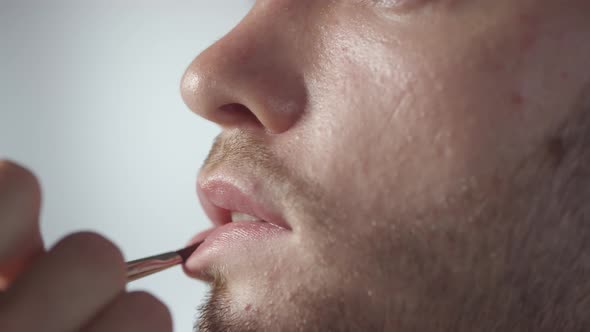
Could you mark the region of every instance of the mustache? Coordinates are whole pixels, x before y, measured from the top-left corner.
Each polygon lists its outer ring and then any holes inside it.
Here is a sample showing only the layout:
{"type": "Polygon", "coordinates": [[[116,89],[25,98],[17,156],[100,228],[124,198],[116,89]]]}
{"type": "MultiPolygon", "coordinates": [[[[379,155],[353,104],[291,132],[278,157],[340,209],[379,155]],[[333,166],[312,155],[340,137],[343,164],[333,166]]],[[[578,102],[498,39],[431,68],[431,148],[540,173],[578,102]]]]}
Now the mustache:
{"type": "Polygon", "coordinates": [[[222,165],[233,168],[253,170],[262,173],[266,176],[277,176],[281,174],[285,174],[285,169],[281,163],[266,144],[263,138],[257,137],[244,130],[238,129],[226,132],[223,132],[215,138],[211,149],[202,166],[203,170],[210,171],[215,169],[222,165]]]}

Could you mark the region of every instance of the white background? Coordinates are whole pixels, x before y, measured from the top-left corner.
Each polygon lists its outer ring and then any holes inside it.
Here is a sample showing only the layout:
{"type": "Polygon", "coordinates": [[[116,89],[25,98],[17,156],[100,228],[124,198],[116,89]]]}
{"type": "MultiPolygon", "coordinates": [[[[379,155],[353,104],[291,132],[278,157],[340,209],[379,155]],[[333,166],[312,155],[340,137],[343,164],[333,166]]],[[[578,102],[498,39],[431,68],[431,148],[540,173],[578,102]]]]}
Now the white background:
{"type": "MultiPolygon", "coordinates": [[[[184,70],[196,55],[232,28],[246,13],[253,1],[243,0],[101,1],[29,0],[0,0],[0,158],[9,158],[27,166],[37,174],[43,186],[42,233],[47,246],[53,245],[58,239],[71,232],[89,230],[101,233],[119,245],[128,260],[182,247],[197,232],[210,224],[198,204],[195,192],[196,174],[219,129],[190,112],[182,102],[179,91],[179,83],[184,70]]],[[[166,303],[172,311],[176,331],[191,331],[197,307],[202,302],[207,289],[205,284],[186,278],[178,267],[132,284],[129,289],[148,289],[166,303]]]]}

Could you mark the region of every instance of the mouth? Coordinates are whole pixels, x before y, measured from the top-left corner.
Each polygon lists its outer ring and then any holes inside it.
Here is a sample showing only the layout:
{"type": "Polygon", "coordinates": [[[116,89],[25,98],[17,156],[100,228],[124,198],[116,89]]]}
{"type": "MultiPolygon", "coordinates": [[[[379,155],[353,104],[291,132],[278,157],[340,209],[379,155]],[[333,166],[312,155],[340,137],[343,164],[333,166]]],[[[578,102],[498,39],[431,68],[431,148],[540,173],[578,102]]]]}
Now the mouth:
{"type": "Polygon", "coordinates": [[[260,191],[261,185],[248,185],[240,184],[234,179],[226,177],[211,177],[198,181],[197,188],[198,197],[205,212],[215,226],[194,236],[188,245],[203,241],[199,247],[187,260],[184,266],[185,273],[192,277],[207,281],[212,281],[211,271],[213,266],[225,266],[229,256],[234,260],[260,249],[264,245],[271,245],[271,242],[289,234],[291,229],[270,199],[260,191]]]}

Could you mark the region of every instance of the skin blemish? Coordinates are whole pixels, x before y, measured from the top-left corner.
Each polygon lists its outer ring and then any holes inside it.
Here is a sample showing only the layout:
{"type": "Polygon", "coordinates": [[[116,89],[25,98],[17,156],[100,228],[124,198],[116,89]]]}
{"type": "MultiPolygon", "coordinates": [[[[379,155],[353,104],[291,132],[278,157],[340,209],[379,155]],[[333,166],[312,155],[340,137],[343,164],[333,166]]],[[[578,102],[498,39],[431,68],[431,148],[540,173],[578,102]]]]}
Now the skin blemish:
{"type": "Polygon", "coordinates": [[[505,67],[503,63],[499,62],[494,62],[492,63],[491,63],[490,67],[493,72],[501,72],[505,71],[505,67]]]}
{"type": "Polygon", "coordinates": [[[536,42],[536,34],[532,31],[528,31],[523,34],[523,35],[520,42],[521,52],[526,52],[532,49],[534,46],[536,42]]]}
{"type": "Polygon", "coordinates": [[[523,33],[520,39],[520,48],[522,52],[526,52],[532,49],[536,43],[537,39],[537,23],[533,16],[529,14],[521,14],[519,18],[523,29],[523,33]]]}
{"type": "Polygon", "coordinates": [[[516,106],[522,106],[524,103],[524,98],[521,94],[517,92],[513,92],[510,97],[510,103],[516,106]]]}
{"type": "Polygon", "coordinates": [[[251,304],[247,304],[244,309],[246,311],[250,311],[252,309],[252,305],[251,304]]]}
{"type": "Polygon", "coordinates": [[[560,77],[564,80],[570,79],[569,78],[569,73],[565,72],[561,72],[560,77]]]}
{"type": "Polygon", "coordinates": [[[566,153],[566,149],[563,140],[559,137],[553,137],[547,141],[546,148],[551,161],[554,167],[559,166],[562,162],[564,158],[566,153]]]}

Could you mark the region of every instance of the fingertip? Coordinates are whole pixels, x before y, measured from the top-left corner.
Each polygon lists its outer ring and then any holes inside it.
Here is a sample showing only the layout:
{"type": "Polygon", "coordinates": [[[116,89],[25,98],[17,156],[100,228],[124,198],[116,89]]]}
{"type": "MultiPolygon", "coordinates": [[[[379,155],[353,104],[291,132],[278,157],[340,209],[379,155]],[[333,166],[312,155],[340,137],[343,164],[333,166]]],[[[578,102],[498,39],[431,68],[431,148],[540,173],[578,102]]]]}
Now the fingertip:
{"type": "Polygon", "coordinates": [[[119,249],[111,242],[100,235],[89,232],[82,232],[66,236],[55,245],[9,288],[5,298],[7,303],[11,303],[12,313],[22,324],[22,329],[17,330],[35,331],[40,328],[51,331],[71,331],[76,330],[124,292],[126,280],[123,258],[119,249]],[[29,321],[24,318],[32,313],[38,317],[40,321],[29,321]]]}
{"type": "Polygon", "coordinates": [[[88,328],[83,330],[87,332],[112,331],[172,332],[173,328],[172,318],[169,310],[161,301],[154,296],[144,291],[135,291],[119,295],[116,299],[88,324],[88,328]]]}
{"type": "Polygon", "coordinates": [[[135,291],[128,294],[131,297],[131,301],[137,305],[136,309],[139,315],[146,315],[146,317],[150,317],[152,324],[153,331],[172,331],[173,323],[171,313],[168,307],[163,302],[153,295],[144,291],[135,291]]]}
{"type": "Polygon", "coordinates": [[[84,231],[71,234],[66,236],[57,243],[50,251],[60,252],[67,251],[72,260],[77,262],[78,266],[88,271],[88,274],[93,274],[97,276],[109,277],[108,279],[113,281],[118,288],[124,288],[126,281],[126,268],[122,252],[115,244],[103,236],[94,232],[90,232],[84,231]]]}
{"type": "Polygon", "coordinates": [[[38,179],[31,170],[17,163],[10,160],[5,159],[0,161],[0,196],[4,196],[6,194],[13,196],[17,194],[22,195],[21,199],[25,199],[29,204],[33,204],[33,210],[39,210],[41,199],[41,185],[38,179]]]}
{"type": "Polygon", "coordinates": [[[43,252],[43,243],[39,227],[38,219],[41,200],[41,186],[36,176],[28,169],[10,160],[0,160],[0,289],[6,289],[12,281],[29,266],[31,262],[43,252]]]}

